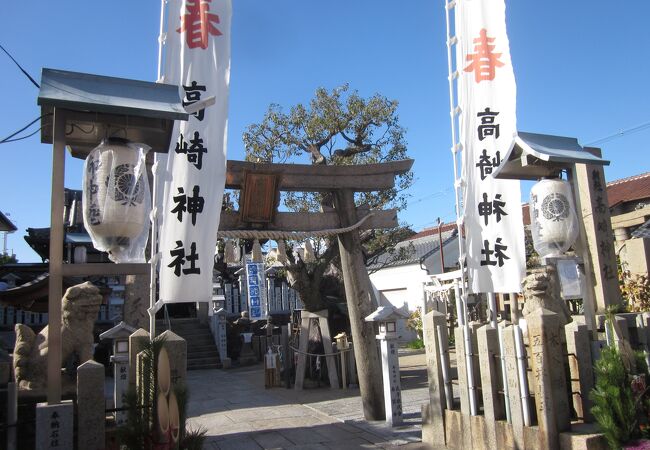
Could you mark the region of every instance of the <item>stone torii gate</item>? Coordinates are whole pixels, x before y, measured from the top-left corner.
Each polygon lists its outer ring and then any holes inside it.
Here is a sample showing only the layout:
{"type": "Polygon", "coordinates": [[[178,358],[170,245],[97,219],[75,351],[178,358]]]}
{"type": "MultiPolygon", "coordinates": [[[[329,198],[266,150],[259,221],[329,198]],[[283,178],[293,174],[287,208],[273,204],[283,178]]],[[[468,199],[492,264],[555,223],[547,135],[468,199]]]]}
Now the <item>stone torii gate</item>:
{"type": "Polygon", "coordinates": [[[223,236],[232,236],[249,231],[256,235],[276,239],[280,236],[289,239],[305,234],[322,235],[324,230],[337,235],[354,348],[357,364],[359,382],[365,418],[369,420],[380,420],[384,418],[383,394],[381,380],[381,365],[376,347],[374,325],[363,320],[374,311],[375,301],[368,273],[365,266],[359,234],[360,230],[394,227],[398,225],[396,210],[372,210],[357,208],[354,201],[354,193],[376,191],[393,188],[395,184],[395,176],[405,173],[412,167],[413,160],[404,160],[377,164],[340,166],[258,163],[238,161],[227,161],[226,188],[241,190],[239,211],[222,211],[219,234],[223,236]],[[278,212],[281,191],[320,192],[333,194],[334,208],[323,208],[323,212],[278,212]]]}

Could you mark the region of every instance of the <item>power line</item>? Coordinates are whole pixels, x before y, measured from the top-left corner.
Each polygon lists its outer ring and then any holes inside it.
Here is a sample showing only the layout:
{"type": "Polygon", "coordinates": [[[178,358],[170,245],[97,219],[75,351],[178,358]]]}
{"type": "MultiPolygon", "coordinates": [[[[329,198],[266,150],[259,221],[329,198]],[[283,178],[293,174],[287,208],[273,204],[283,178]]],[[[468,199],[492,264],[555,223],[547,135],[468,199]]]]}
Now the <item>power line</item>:
{"type": "MultiPolygon", "coordinates": [[[[15,136],[28,128],[39,120],[51,114],[52,113],[49,113],[38,117],[23,127],[0,141],[0,144],[7,142],[11,142],[16,141],[11,139],[15,136]]],[[[33,133],[28,136],[25,137],[28,137],[32,135],[36,133],[33,133]]],[[[16,140],[19,140],[24,138],[20,138],[16,140]]]]}
{"type": "Polygon", "coordinates": [[[650,121],[644,123],[618,132],[588,143],[584,145],[596,145],[605,143],[617,138],[627,135],[635,133],[650,128],[650,121]]]}
{"type": "Polygon", "coordinates": [[[452,188],[447,188],[447,189],[440,191],[435,192],[413,200],[407,203],[410,205],[416,204],[425,200],[431,198],[442,196],[444,196],[448,194],[452,191],[452,188]]]}
{"type": "Polygon", "coordinates": [[[0,49],[2,49],[7,56],[11,59],[22,72],[36,87],[40,89],[40,86],[31,76],[14,58],[0,43],[0,49]]]}
{"type": "Polygon", "coordinates": [[[29,134],[28,135],[13,139],[7,139],[0,141],[0,144],[2,144],[14,142],[26,139],[34,135],[39,132],[42,128],[43,127],[39,127],[37,130],[29,134]]]}

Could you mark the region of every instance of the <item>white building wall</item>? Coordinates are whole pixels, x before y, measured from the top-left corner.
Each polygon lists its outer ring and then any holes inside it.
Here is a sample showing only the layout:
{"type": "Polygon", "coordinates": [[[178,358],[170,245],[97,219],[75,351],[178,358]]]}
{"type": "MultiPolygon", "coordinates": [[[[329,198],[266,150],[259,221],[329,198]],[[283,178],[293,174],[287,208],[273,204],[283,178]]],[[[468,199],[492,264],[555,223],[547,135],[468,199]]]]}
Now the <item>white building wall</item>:
{"type": "MultiPolygon", "coordinates": [[[[380,305],[387,305],[391,304],[396,307],[400,308],[406,303],[409,311],[414,311],[418,306],[424,312],[424,302],[423,283],[429,280],[425,271],[421,269],[419,265],[415,264],[401,266],[385,268],[370,274],[370,278],[375,295],[380,305]]],[[[416,334],[402,325],[398,328],[398,332],[402,337],[401,341],[407,342],[416,338],[416,334]]]]}

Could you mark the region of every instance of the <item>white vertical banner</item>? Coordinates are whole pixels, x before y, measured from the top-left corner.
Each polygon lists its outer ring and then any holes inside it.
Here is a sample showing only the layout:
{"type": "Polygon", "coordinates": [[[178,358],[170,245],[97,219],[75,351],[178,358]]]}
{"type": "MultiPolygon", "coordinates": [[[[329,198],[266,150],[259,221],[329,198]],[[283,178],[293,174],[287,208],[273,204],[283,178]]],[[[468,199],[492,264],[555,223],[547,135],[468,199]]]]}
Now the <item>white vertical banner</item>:
{"type": "Polygon", "coordinates": [[[217,101],[214,105],[193,114],[187,122],[176,122],[165,167],[157,173],[164,184],[164,192],[158,215],[162,220],[159,241],[161,260],[159,269],[160,299],[163,303],[211,301],[213,264],[226,172],[226,138],[230,68],[231,0],[168,0],[163,83],[178,84],[185,107],[214,95],[217,101]]]}
{"type": "Polygon", "coordinates": [[[462,178],[465,186],[463,198],[469,292],[521,292],[521,279],[525,276],[525,257],[524,234],[521,207],[520,181],[516,180],[495,180],[491,174],[501,163],[503,158],[514,144],[516,133],[516,87],[506,31],[504,0],[456,0],[455,28],[458,41],[456,52],[456,68],[458,72],[458,104],[461,110],[459,121],[459,140],[463,149],[462,178]]]}

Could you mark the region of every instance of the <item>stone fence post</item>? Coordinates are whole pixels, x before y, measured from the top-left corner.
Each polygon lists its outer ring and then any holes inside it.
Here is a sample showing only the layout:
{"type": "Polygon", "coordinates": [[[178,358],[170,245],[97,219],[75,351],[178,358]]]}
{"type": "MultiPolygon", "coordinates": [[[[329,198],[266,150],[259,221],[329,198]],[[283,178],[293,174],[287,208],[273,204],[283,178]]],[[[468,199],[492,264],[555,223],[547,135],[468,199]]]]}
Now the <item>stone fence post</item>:
{"type": "Polygon", "coordinates": [[[571,391],[573,394],[573,405],[578,417],[583,419],[586,422],[591,422],[593,418],[590,411],[592,405],[588,395],[594,386],[594,378],[590,333],[586,324],[580,324],[575,321],[565,325],[568,360],[570,372],[571,384],[571,391]]]}
{"type": "Polygon", "coordinates": [[[644,350],[646,363],[650,368],[650,312],[645,312],[638,315],[636,319],[638,339],[644,350]]]}
{"type": "Polygon", "coordinates": [[[498,330],[489,324],[481,327],[477,330],[477,334],[479,361],[482,391],[483,407],[488,442],[486,443],[488,448],[496,448],[497,444],[496,433],[496,425],[495,420],[505,419],[505,405],[499,392],[500,381],[502,380],[501,371],[500,359],[498,330]]]}
{"type": "Polygon", "coordinates": [[[103,450],[105,447],[105,423],[106,419],[104,390],[105,374],[105,369],[103,365],[90,359],[78,367],[77,372],[77,448],[87,450],[103,450]]]}
{"type": "Polygon", "coordinates": [[[442,446],[446,445],[445,430],[445,410],[446,402],[443,369],[444,360],[439,348],[448,349],[446,319],[444,314],[434,310],[424,315],[423,320],[423,334],[426,353],[429,393],[429,402],[423,406],[422,442],[431,446],[442,446]],[[442,333],[438,334],[437,327],[441,327],[442,333]],[[444,342],[438,341],[441,335],[444,342]]]}
{"type": "Polygon", "coordinates": [[[506,372],[506,377],[508,388],[508,397],[510,416],[514,442],[516,448],[524,448],[524,422],[523,409],[524,405],[521,395],[521,389],[515,340],[515,325],[510,325],[503,328],[503,349],[506,372]]]}
{"type": "Polygon", "coordinates": [[[570,429],[569,404],[567,396],[567,387],[564,366],[564,353],[562,343],[560,318],[558,314],[542,308],[538,308],[526,316],[528,327],[528,336],[532,366],[535,400],[539,430],[538,435],[538,449],[559,449],[559,433],[570,429]]]}

